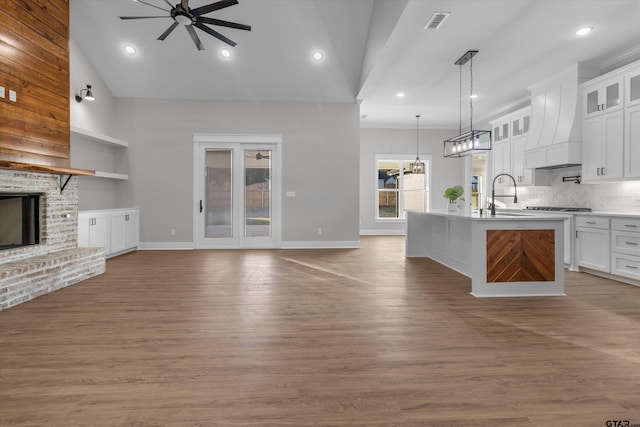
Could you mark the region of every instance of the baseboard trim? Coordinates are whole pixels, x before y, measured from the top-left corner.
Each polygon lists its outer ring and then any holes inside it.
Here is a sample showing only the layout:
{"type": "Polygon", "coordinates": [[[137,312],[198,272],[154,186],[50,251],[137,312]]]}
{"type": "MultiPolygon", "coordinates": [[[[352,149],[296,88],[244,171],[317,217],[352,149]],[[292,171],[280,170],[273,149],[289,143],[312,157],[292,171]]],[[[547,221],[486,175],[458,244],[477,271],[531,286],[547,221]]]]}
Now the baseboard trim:
{"type": "Polygon", "coordinates": [[[370,235],[372,236],[379,235],[384,236],[388,235],[389,236],[402,236],[406,235],[406,229],[388,229],[384,230],[374,229],[369,230],[360,230],[360,236],[366,236],[370,235]]]}
{"type": "Polygon", "coordinates": [[[281,249],[345,249],[343,248],[351,249],[355,249],[360,248],[360,241],[283,241],[281,245],[281,249]]]}
{"type": "MultiPolygon", "coordinates": [[[[343,248],[351,249],[360,248],[360,241],[283,241],[279,247],[264,248],[256,247],[241,249],[345,249],[343,248]]],[[[141,250],[192,250],[196,249],[193,242],[146,242],[144,243],[140,243],[139,248],[141,250]]],[[[229,248],[222,248],[225,249],[240,249],[231,247],[229,248]]]]}
{"type": "Polygon", "coordinates": [[[141,242],[139,246],[139,250],[190,250],[194,249],[193,242],[147,242],[143,243],[141,242]]]}

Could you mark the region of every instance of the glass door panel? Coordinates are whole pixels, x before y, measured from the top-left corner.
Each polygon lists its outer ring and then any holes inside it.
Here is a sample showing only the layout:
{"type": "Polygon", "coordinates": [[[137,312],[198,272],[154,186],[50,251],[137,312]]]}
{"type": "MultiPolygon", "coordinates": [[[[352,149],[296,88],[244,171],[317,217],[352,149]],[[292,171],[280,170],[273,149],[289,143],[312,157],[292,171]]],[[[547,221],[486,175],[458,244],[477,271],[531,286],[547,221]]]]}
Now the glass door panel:
{"type": "Polygon", "coordinates": [[[244,173],[245,177],[244,192],[244,237],[268,237],[272,236],[271,189],[271,150],[245,150],[244,163],[244,173]]]}
{"type": "Polygon", "coordinates": [[[207,150],[205,164],[206,170],[205,174],[206,178],[205,201],[205,238],[231,238],[234,236],[233,229],[233,220],[232,209],[233,203],[232,178],[232,164],[233,158],[231,150],[207,150]]]}
{"type": "Polygon", "coordinates": [[[257,138],[248,135],[249,142],[227,142],[223,139],[214,142],[200,141],[194,153],[194,242],[196,248],[258,248],[277,247],[280,238],[281,216],[281,200],[279,194],[281,187],[280,158],[279,142],[265,143],[250,141],[257,138]]]}

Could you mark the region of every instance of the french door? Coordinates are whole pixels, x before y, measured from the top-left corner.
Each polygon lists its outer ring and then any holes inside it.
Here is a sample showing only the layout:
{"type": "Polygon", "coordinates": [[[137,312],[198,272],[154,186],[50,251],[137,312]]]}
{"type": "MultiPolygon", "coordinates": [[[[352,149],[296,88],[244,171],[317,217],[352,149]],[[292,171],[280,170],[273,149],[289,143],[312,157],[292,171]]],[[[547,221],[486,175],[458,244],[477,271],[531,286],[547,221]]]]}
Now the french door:
{"type": "Polygon", "coordinates": [[[195,135],[194,140],[194,240],[195,248],[253,248],[278,247],[280,239],[280,190],[281,184],[280,161],[280,136],[244,135],[195,135]]]}

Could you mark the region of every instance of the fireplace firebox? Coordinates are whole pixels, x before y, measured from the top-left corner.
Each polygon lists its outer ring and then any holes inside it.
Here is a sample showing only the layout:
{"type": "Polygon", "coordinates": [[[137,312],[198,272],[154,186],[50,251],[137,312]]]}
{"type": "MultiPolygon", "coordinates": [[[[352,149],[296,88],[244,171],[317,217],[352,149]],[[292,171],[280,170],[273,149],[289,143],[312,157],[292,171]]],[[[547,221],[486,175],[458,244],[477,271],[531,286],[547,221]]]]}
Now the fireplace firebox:
{"type": "Polygon", "coordinates": [[[29,194],[19,193],[0,193],[0,250],[13,249],[24,246],[40,244],[40,200],[41,194],[33,193],[29,194]]]}

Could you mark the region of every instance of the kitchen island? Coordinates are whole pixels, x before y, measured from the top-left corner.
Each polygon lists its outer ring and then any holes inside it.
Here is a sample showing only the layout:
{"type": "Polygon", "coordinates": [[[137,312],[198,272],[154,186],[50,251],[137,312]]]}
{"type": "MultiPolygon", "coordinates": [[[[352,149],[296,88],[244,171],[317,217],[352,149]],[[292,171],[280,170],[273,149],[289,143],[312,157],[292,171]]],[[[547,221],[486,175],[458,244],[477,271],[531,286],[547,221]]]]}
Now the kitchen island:
{"type": "Polygon", "coordinates": [[[500,213],[492,217],[487,211],[483,216],[476,212],[462,212],[450,213],[445,210],[433,210],[426,212],[407,212],[406,240],[405,257],[428,257],[466,276],[471,278],[471,294],[477,297],[542,296],[564,296],[564,216],[515,213],[500,213]]]}

